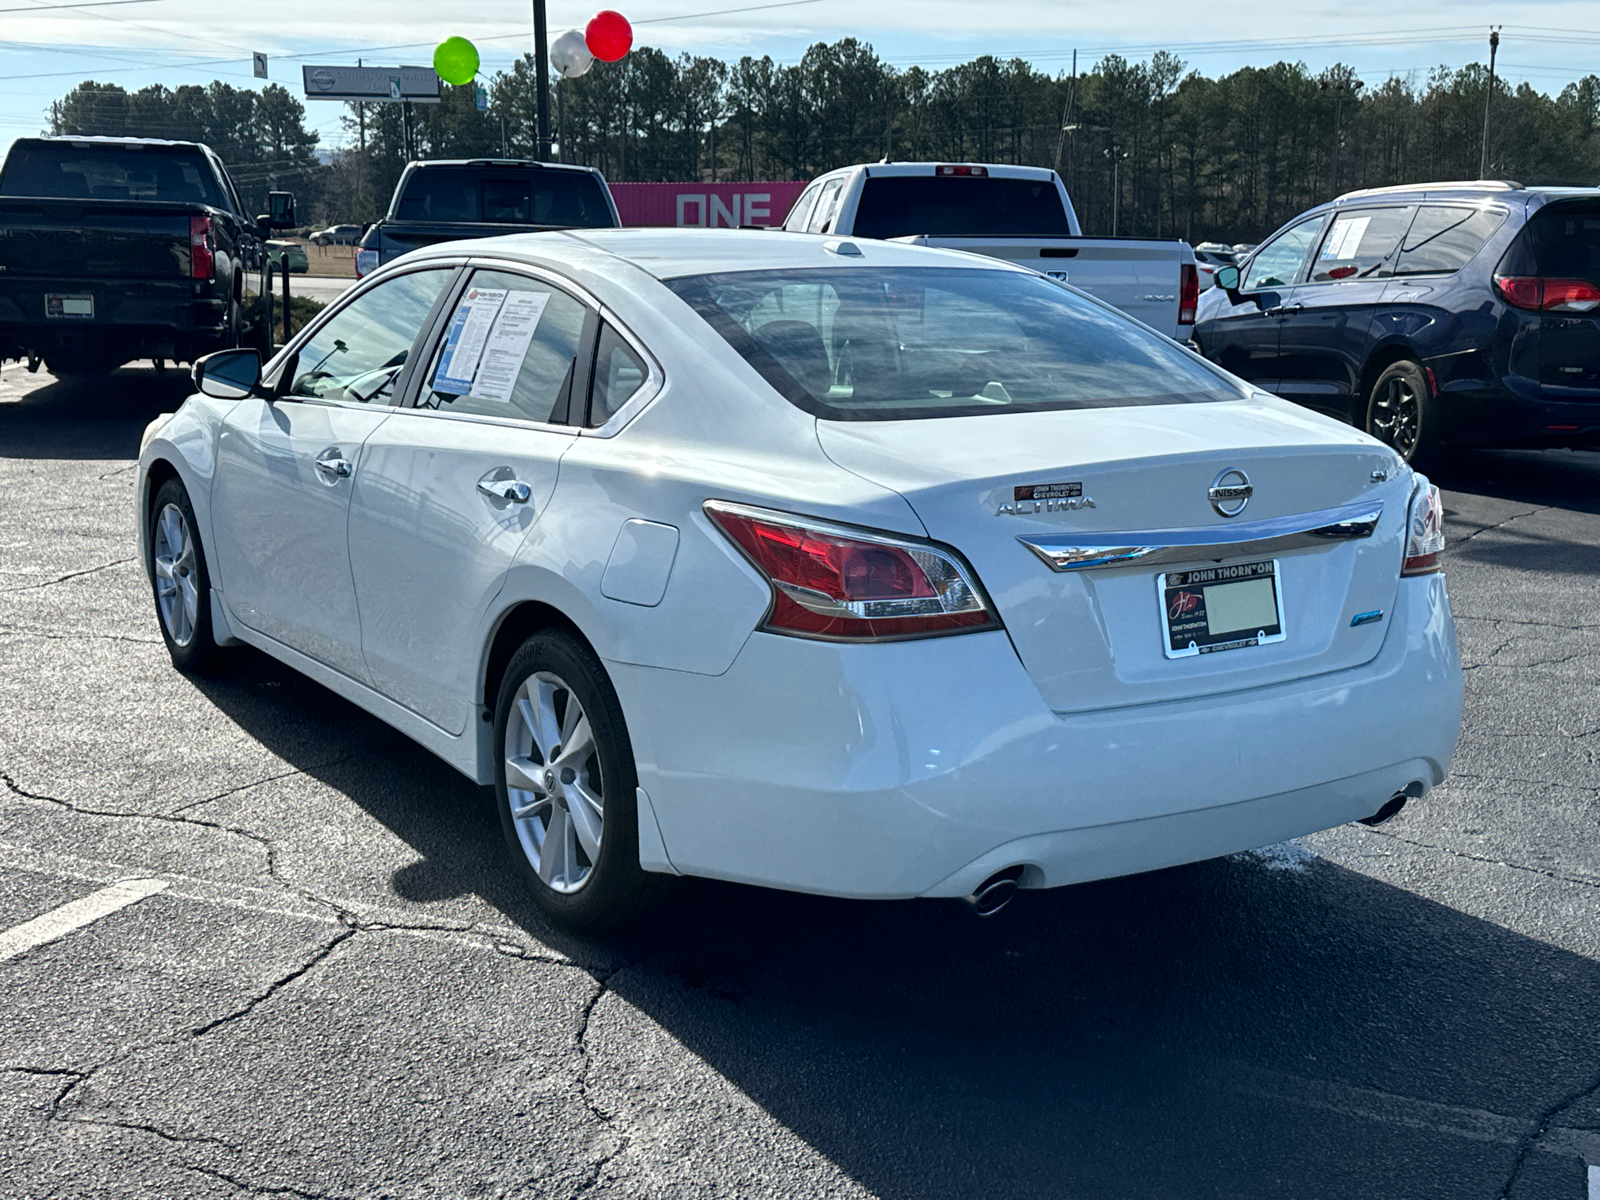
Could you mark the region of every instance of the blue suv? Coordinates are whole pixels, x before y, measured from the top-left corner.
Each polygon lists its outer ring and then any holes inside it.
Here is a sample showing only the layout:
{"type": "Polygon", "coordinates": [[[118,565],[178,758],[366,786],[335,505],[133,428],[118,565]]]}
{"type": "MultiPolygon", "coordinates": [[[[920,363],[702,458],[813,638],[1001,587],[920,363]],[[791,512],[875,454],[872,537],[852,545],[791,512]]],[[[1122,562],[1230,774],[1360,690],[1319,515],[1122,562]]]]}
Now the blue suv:
{"type": "Polygon", "coordinates": [[[1372,189],[1349,193],[1298,217],[1255,249],[1234,272],[1224,267],[1200,302],[1192,338],[1203,355],[1266,390],[1356,424],[1420,465],[1457,445],[1600,448],[1600,188],[1528,188],[1512,183],[1481,181],[1372,189]]]}

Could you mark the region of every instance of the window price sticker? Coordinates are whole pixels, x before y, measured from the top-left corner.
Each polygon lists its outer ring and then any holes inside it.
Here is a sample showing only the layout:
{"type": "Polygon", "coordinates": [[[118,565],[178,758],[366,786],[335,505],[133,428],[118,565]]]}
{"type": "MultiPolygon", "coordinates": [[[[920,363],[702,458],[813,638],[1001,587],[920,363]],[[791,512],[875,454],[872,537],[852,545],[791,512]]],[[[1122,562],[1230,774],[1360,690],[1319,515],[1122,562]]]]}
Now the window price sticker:
{"type": "Polygon", "coordinates": [[[432,385],[436,392],[509,403],[539,321],[549,301],[549,293],[474,288],[463,297],[452,320],[432,385]]]}

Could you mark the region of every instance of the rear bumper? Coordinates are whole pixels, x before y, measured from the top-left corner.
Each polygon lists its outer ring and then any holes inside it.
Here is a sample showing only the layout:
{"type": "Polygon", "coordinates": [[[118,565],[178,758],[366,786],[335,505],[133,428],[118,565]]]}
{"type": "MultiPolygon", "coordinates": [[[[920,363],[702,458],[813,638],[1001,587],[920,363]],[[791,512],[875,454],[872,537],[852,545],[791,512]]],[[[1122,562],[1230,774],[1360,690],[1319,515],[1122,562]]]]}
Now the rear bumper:
{"type": "Polygon", "coordinates": [[[217,285],[188,280],[156,281],[124,280],[93,281],[33,278],[9,280],[0,285],[0,357],[43,356],[62,353],[129,352],[129,357],[138,357],[138,351],[159,347],[202,350],[216,347],[228,337],[229,297],[212,295],[217,285]],[[45,313],[45,295],[93,296],[95,314],[89,318],[50,318],[45,313]]]}
{"type": "Polygon", "coordinates": [[[1456,357],[1426,363],[1435,373],[1446,442],[1456,445],[1551,447],[1558,446],[1600,446],[1600,390],[1547,387],[1531,377],[1507,373],[1491,380],[1473,377],[1477,371],[1464,372],[1462,377],[1452,378],[1449,372],[1457,366],[1456,357]]]}
{"type": "Polygon", "coordinates": [[[1364,666],[1292,683],[1211,697],[1062,716],[1046,707],[1003,632],[880,645],[843,646],[756,634],[724,676],[709,677],[608,662],[633,734],[641,785],[650,798],[671,865],[681,872],[832,895],[885,898],[966,894],[995,870],[1022,865],[1024,886],[1043,887],[1150,870],[1263,845],[1370,815],[1399,790],[1442,782],[1460,727],[1462,679],[1444,579],[1436,576],[1401,581],[1383,650],[1364,666]]]}

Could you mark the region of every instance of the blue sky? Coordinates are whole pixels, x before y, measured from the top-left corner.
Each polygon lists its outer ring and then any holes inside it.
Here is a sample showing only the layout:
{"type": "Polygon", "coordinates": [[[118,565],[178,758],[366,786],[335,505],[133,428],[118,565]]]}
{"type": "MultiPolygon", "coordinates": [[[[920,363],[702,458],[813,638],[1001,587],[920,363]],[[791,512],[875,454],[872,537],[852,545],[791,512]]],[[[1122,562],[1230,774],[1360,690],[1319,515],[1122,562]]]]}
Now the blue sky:
{"type": "MultiPolygon", "coordinates": [[[[1489,23],[1505,21],[1498,66],[1505,77],[1553,93],[1583,75],[1600,72],[1600,5],[1591,0],[1431,0],[1355,0],[1287,5],[1280,0],[1234,0],[1226,6],[1147,0],[1094,4],[1046,0],[813,0],[716,15],[756,0],[610,0],[635,23],[638,42],[723,57],[763,53],[791,63],[813,42],[855,35],[895,65],[947,66],[983,53],[1025,58],[1051,73],[1068,71],[1075,46],[1085,67],[1111,50],[1137,59],[1165,47],[1207,75],[1284,59],[1304,61],[1314,69],[1343,60],[1371,84],[1393,72],[1425,74],[1432,67],[1486,61],[1489,23]]],[[[192,0],[151,0],[51,11],[45,7],[74,0],[0,0],[5,22],[0,27],[0,144],[41,130],[49,103],[85,78],[117,83],[131,90],[157,81],[168,86],[219,79],[251,87],[250,50],[271,55],[270,77],[300,95],[302,62],[428,63],[433,45],[448,35],[464,35],[479,44],[486,74],[505,67],[530,46],[529,0],[484,0],[472,5],[442,5],[432,0],[349,0],[333,9],[310,0],[274,0],[264,5],[196,6],[192,0]]],[[[309,120],[329,146],[341,141],[338,104],[310,103],[309,120]]],[[[595,9],[550,0],[551,34],[583,24],[595,9]]]]}

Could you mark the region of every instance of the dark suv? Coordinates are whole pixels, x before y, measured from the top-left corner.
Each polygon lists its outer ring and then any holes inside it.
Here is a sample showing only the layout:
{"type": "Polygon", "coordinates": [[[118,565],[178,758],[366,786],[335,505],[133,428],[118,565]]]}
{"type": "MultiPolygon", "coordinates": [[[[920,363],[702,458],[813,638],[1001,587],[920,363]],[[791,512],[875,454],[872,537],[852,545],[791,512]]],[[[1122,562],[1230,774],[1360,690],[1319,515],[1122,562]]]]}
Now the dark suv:
{"type": "Polygon", "coordinates": [[[1435,183],[1352,192],[1300,216],[1250,253],[1234,274],[1223,269],[1200,301],[1193,340],[1205,356],[1266,390],[1349,421],[1391,445],[1406,459],[1421,461],[1451,446],[1473,445],[1600,448],[1600,188],[1526,188],[1513,182],[1435,183]]]}

